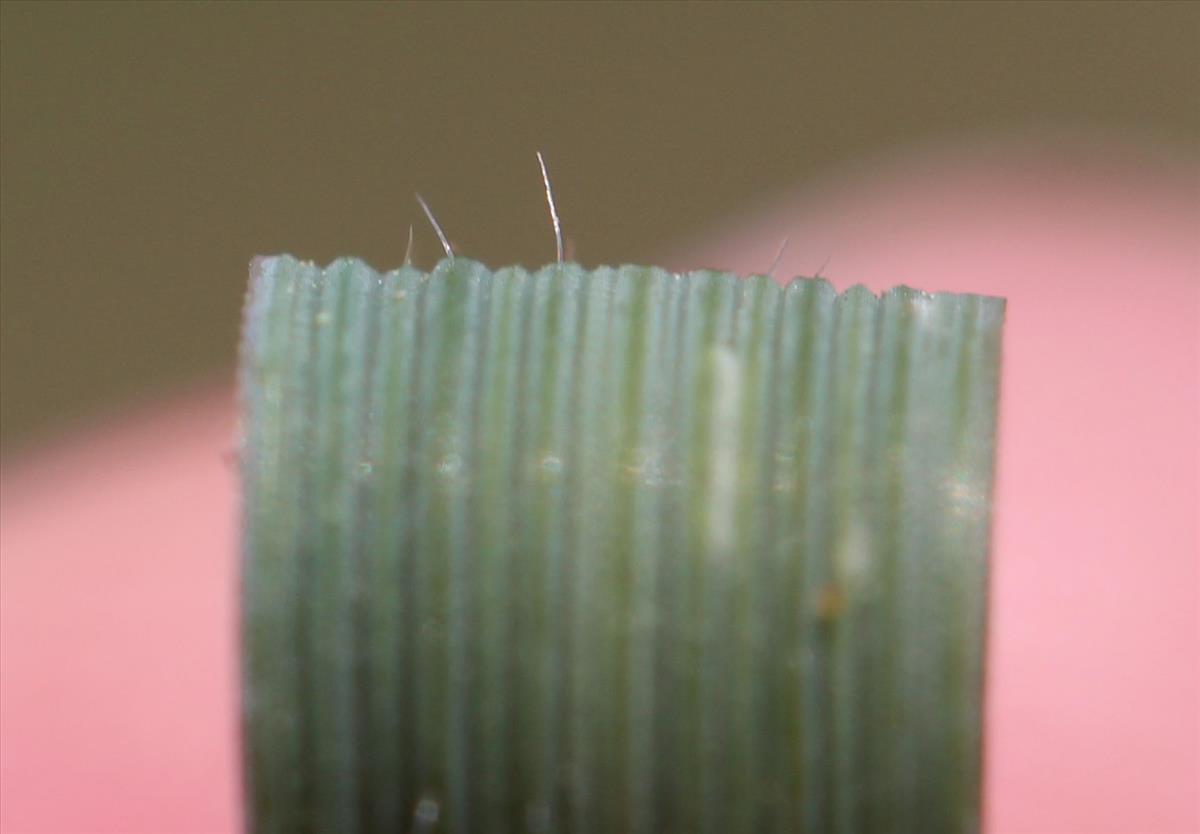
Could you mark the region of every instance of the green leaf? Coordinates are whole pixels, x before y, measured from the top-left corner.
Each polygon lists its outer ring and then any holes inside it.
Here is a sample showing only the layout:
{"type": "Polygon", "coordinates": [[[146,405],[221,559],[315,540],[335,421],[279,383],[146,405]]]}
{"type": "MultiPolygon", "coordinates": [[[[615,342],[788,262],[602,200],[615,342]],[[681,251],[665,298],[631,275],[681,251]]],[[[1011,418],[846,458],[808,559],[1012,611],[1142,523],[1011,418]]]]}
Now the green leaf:
{"type": "Polygon", "coordinates": [[[493,271],[463,257],[444,261],[428,275],[408,267],[382,275],[352,258],[321,268],[283,255],[255,261],[243,337],[244,695],[248,814],[257,832],[846,832],[971,832],[979,827],[982,660],[1002,300],[898,288],[877,297],[859,286],[839,295],[824,281],[798,279],[783,288],[768,278],[632,267],[586,271],[575,265],[493,271]]]}

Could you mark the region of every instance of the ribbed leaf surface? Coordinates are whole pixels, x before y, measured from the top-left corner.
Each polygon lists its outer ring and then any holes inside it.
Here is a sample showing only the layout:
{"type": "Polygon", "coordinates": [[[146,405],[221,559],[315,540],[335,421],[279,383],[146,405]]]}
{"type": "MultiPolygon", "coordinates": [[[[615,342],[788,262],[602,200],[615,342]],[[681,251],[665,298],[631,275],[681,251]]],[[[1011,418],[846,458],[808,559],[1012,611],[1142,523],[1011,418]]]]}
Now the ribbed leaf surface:
{"type": "Polygon", "coordinates": [[[256,832],[570,832],[574,834],[972,832],[979,824],[981,700],[986,577],[1002,300],[899,289],[877,297],[859,286],[839,295],[823,280],[775,281],[711,272],[678,275],[636,266],[587,272],[574,265],[494,271],[460,257],[425,273],[408,268],[380,275],[358,260],[340,259],[324,269],[283,256],[254,264],[243,343],[244,663],[248,811],[256,832]]]}

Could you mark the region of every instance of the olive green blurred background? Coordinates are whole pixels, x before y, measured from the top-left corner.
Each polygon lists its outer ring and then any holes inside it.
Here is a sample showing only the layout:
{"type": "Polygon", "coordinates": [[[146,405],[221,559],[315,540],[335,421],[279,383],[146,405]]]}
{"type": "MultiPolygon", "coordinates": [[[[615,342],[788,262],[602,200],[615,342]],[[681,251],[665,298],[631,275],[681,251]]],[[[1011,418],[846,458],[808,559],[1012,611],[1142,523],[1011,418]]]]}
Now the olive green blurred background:
{"type": "MultiPolygon", "coordinates": [[[[248,260],[254,254],[286,251],[319,261],[350,252],[387,267],[403,257],[408,224],[420,220],[411,193],[421,190],[462,252],[490,263],[547,261],[554,252],[533,150],[546,152],[564,218],[582,263],[646,260],[667,244],[835,165],[941,137],[1049,124],[1144,131],[1166,143],[1193,147],[1200,129],[1200,5],[1168,4],[503,5],[139,4],[5,3],[2,7],[2,191],[0,287],[2,294],[2,446],[6,454],[128,405],[208,380],[230,379],[248,260]]],[[[417,234],[417,262],[431,263],[439,250],[423,223],[417,234]]]]}

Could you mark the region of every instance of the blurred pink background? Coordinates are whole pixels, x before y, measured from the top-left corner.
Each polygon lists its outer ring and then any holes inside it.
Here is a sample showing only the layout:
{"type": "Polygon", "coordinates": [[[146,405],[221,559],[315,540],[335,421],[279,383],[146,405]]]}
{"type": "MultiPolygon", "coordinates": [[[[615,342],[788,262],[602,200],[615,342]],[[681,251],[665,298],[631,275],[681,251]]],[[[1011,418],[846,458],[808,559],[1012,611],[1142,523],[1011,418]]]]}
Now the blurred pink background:
{"type": "MultiPolygon", "coordinates": [[[[669,266],[763,271],[785,235],[792,237],[776,275],[824,273],[840,290],[860,281],[877,290],[896,284],[1008,297],[993,565],[986,728],[986,830],[992,834],[1183,834],[1200,830],[1200,643],[1197,509],[1200,505],[1200,181],[1196,164],[1134,137],[1089,138],[1063,133],[953,142],[848,166],[674,250],[669,266]]],[[[12,461],[3,472],[0,578],[0,830],[12,832],[234,832],[239,826],[235,690],[236,474],[228,459],[234,431],[231,392],[218,385],[12,461]]]]}

